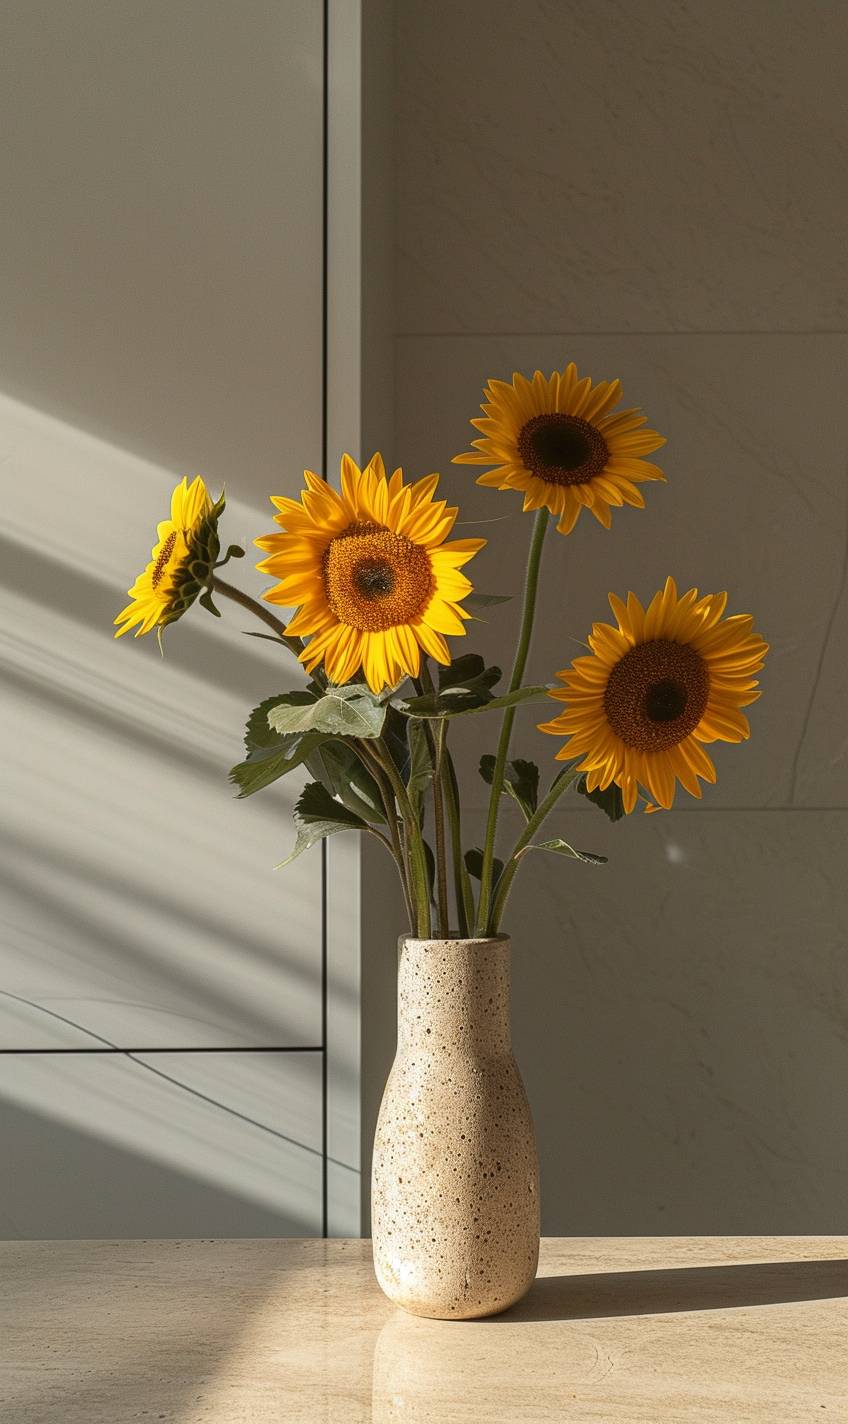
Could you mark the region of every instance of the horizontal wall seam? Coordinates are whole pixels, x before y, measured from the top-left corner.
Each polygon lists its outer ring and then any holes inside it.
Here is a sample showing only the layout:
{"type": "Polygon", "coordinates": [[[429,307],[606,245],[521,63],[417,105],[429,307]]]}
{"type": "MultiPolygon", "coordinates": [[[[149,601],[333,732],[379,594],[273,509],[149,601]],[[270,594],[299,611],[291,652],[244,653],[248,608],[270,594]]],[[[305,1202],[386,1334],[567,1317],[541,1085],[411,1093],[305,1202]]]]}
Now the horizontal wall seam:
{"type": "Polygon", "coordinates": [[[789,330],[773,329],[680,329],[628,330],[587,330],[507,331],[499,330],[477,331],[399,331],[394,334],[396,340],[447,339],[534,339],[539,340],[564,338],[575,339],[591,337],[681,337],[685,338],[698,337],[814,337],[827,336],[844,337],[848,335],[848,329],[793,329],[789,330]]]}
{"type": "Polygon", "coordinates": [[[212,1053],[240,1054],[251,1053],[324,1053],[324,1047],[315,1045],[299,1046],[242,1045],[234,1047],[229,1046],[215,1047],[197,1046],[151,1047],[73,1047],[51,1048],[0,1048],[0,1055],[66,1054],[127,1055],[137,1054],[212,1053]]]}

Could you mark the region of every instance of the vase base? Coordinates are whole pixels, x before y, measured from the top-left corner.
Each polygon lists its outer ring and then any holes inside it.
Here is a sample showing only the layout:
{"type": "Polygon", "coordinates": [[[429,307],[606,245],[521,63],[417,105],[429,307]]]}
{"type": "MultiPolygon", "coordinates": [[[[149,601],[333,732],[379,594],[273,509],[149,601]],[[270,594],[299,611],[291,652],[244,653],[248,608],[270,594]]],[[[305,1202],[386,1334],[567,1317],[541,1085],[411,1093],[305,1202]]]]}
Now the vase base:
{"type": "Polygon", "coordinates": [[[448,1321],[470,1321],[494,1317],[507,1311],[523,1299],[530,1287],[529,1286],[503,1303],[496,1303],[486,1306],[465,1307],[454,1310],[447,1310],[393,1300],[393,1304],[405,1313],[421,1318],[448,1321]]]}
{"type": "Polygon", "coordinates": [[[387,1298],[406,1313],[424,1318],[444,1320],[474,1320],[501,1314],[519,1302],[528,1292],[535,1280],[538,1261],[538,1255],[526,1265],[526,1273],[519,1281],[514,1274],[511,1281],[478,1283],[477,1289],[468,1278],[450,1292],[445,1291],[443,1281],[433,1281],[433,1291],[426,1293],[420,1289],[425,1283],[420,1281],[418,1292],[407,1291],[386,1262],[375,1262],[375,1273],[379,1284],[387,1298]]]}

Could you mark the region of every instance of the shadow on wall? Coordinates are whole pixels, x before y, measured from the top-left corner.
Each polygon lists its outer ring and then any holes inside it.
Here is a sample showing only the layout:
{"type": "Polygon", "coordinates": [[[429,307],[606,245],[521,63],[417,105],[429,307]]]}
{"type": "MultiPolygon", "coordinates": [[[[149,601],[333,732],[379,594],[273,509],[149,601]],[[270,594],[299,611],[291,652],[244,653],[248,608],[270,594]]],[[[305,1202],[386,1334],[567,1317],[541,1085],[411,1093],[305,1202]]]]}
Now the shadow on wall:
{"type": "MultiPolygon", "coordinates": [[[[290,846],[293,784],[275,788],[243,805],[236,799],[226,771],[241,756],[243,723],[255,702],[302,679],[289,656],[242,634],[248,614],[215,620],[196,609],[167,634],[163,659],[153,639],[113,641],[112,621],[130,582],[147,561],[155,522],[168,507],[172,474],[0,396],[0,470],[10,514],[0,548],[2,735],[15,754],[4,759],[0,932],[0,1129],[4,1146],[0,1186],[0,1230],[14,1236],[55,1237],[321,1234],[321,855],[306,855],[284,873],[272,869],[290,846]]],[[[239,540],[261,527],[254,511],[234,500],[226,535],[239,540]]],[[[238,572],[243,587],[260,584],[248,558],[238,572]]]]}
{"type": "MultiPolygon", "coordinates": [[[[0,395],[0,466],[10,513],[1,548],[3,735],[16,754],[3,768],[3,803],[13,809],[4,823],[4,903],[0,949],[0,987],[37,1003],[65,1003],[86,1028],[123,1047],[307,1046],[320,1044],[320,855],[306,856],[284,874],[272,870],[291,842],[290,806],[299,789],[294,778],[243,805],[237,802],[226,771],[242,754],[242,734],[248,711],[262,698],[302,680],[291,656],[242,634],[250,616],[239,610],[217,622],[197,608],[167,634],[163,659],[153,639],[113,641],[112,621],[128,585],[149,556],[152,529],[167,506],[174,478],[166,471],[0,395]]],[[[0,1048],[62,1046],[68,1036],[51,1039],[45,1022],[34,1040],[0,1011],[0,1048]]],[[[261,527],[256,512],[234,500],[226,513],[228,535],[241,540],[261,527]]],[[[247,558],[239,570],[242,585],[262,587],[247,558]]]]}
{"type": "Polygon", "coordinates": [[[540,857],[528,866],[512,906],[515,1048],[536,1117],[540,1148],[543,1231],[551,1235],[838,1234],[846,1229],[844,1184],[848,1175],[848,1137],[837,1105],[848,1067],[848,962],[844,954],[843,854],[845,813],[837,809],[809,815],[775,810],[725,811],[696,806],[666,816],[638,817],[614,826],[583,811],[561,811],[551,832],[611,857],[602,869],[554,865],[540,857]]]}
{"type": "MultiPolygon", "coordinates": [[[[276,1204],[250,1196],[251,1173],[270,1169],[270,1158],[262,1165],[261,1154],[243,1156],[245,1191],[232,1184],[232,1168],[222,1172],[220,1181],[179,1169],[175,1163],[157,1160],[156,1125],[146,1121],[147,1144],[134,1150],[62,1122],[58,1117],[38,1113],[0,1099],[0,1128],[4,1143],[4,1168],[0,1182],[0,1228],[6,1239],[103,1239],[195,1237],[202,1221],[204,1234],[223,1237],[320,1236],[320,1159],[315,1164],[297,1161],[293,1151],[276,1153],[279,1182],[276,1204]]],[[[232,1152],[232,1138],[226,1133],[220,1145],[224,1155],[232,1152]]],[[[127,1109],[128,1124],[138,1117],[135,1109],[127,1109]]]]}
{"type": "Polygon", "coordinates": [[[276,1054],[182,1054],[159,1053],[152,1059],[105,1053],[3,1056],[0,1127],[4,1148],[0,1188],[0,1228],[4,1235],[23,1239],[177,1237],[312,1236],[321,1234],[320,1055],[276,1054]]]}

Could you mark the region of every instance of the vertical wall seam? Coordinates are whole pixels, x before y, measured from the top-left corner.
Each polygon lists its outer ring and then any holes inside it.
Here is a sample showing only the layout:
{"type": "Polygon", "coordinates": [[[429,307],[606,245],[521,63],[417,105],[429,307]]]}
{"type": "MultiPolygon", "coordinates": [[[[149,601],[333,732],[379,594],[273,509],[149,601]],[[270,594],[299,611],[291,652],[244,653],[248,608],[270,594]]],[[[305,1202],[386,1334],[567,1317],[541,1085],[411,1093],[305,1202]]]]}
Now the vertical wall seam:
{"type": "MultiPolygon", "coordinates": [[[[329,0],[323,0],[322,111],[322,246],[321,377],[321,468],[325,481],[327,476],[328,434],[328,170],[329,148],[329,0]]],[[[327,888],[328,872],[327,840],[321,841],[321,1010],[322,1076],[321,1102],[322,1122],[322,1234],[326,1239],[329,1233],[328,1154],[328,900],[327,888]]]]}

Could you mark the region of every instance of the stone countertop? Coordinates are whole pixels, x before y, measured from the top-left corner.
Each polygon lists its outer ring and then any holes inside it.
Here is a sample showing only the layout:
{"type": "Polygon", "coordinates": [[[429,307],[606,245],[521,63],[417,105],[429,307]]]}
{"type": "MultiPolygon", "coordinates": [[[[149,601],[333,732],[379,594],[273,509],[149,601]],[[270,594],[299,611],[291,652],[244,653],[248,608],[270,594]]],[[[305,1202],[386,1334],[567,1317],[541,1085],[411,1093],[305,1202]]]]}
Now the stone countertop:
{"type": "Polygon", "coordinates": [[[538,1279],[526,1299],[504,1315],[477,1322],[441,1322],[407,1316],[384,1299],[373,1277],[370,1242],[363,1240],[200,1240],[0,1243],[0,1418],[11,1424],[105,1424],[166,1420],[174,1424],[356,1424],[360,1421],[425,1421],[429,1424],[509,1424],[513,1421],[600,1421],[604,1424],[759,1424],[848,1421],[848,1237],[543,1239],[538,1279]]]}

